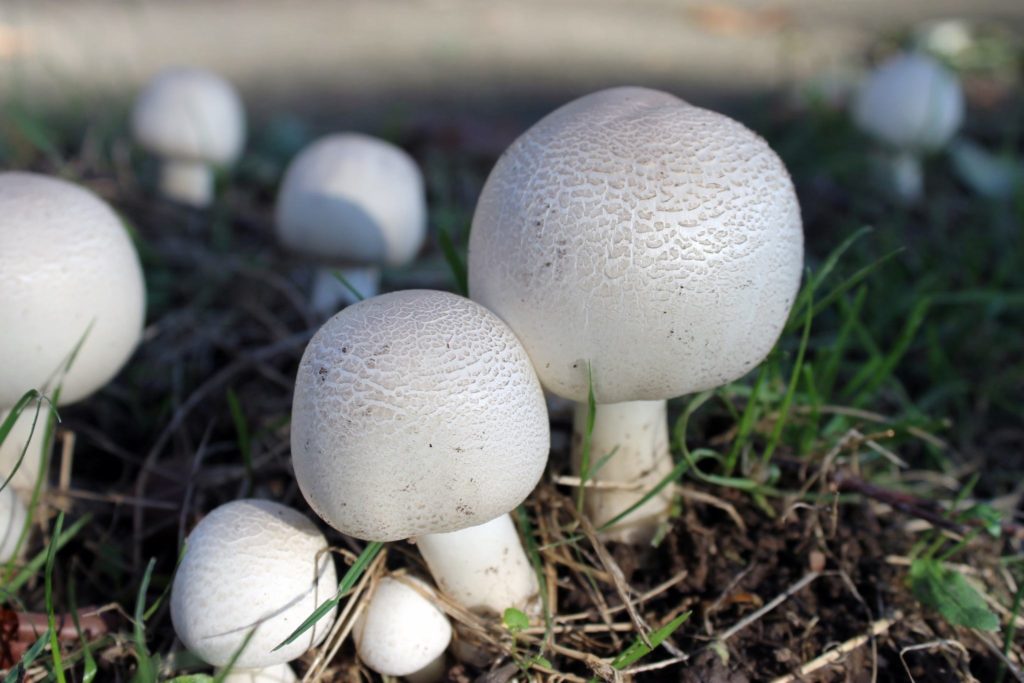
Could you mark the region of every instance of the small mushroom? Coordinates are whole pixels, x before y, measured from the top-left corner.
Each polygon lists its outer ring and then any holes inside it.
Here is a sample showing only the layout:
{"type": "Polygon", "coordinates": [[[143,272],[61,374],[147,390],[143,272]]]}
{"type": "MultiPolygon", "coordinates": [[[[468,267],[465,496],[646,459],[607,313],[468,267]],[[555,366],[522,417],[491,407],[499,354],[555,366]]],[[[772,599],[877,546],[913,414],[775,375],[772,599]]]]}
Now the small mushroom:
{"type": "Polygon", "coordinates": [[[125,363],[140,339],[145,309],[145,290],[142,272],[136,251],[118,216],[96,195],[68,181],[30,173],[0,172],[0,331],[0,410],[10,410],[28,389],[50,392],[61,386],[60,404],[77,402],[107,383],[125,363]]]}
{"type": "Polygon", "coordinates": [[[384,577],[378,582],[364,611],[355,625],[353,634],[360,659],[371,669],[385,676],[403,676],[425,683],[438,680],[443,676],[444,654],[451,640],[452,630],[449,620],[432,602],[419,592],[433,593],[430,587],[422,581],[413,577],[405,576],[400,578],[384,577]]]}
{"type": "Polygon", "coordinates": [[[495,544],[479,544],[473,527],[506,515],[526,498],[543,473],[550,445],[549,425],[542,391],[524,350],[510,329],[484,307],[454,294],[414,289],[382,295],[348,306],[325,323],[308,344],[298,370],[292,413],[291,439],[293,463],[298,484],[314,511],[339,531],[358,538],[383,542],[416,537],[420,544],[431,545],[432,535],[453,533],[466,539],[457,550],[459,560],[482,571],[449,575],[446,568],[426,555],[433,577],[451,596],[474,595],[481,599],[463,604],[466,608],[501,613],[509,606],[524,608],[536,594],[537,585],[513,526],[497,523],[500,528],[511,529],[511,537],[500,544],[508,554],[491,556],[495,544]]]}
{"type": "Polygon", "coordinates": [[[276,225],[278,240],[288,250],[321,263],[315,276],[311,307],[324,317],[333,314],[341,302],[352,303],[357,299],[335,276],[331,269],[339,268],[344,278],[365,299],[378,293],[381,265],[396,266],[406,264],[414,258],[425,238],[427,213],[423,178],[414,160],[401,149],[380,139],[357,133],[331,135],[316,141],[303,150],[288,167],[277,198],[276,225]]]}
{"type": "MultiPolygon", "coordinates": [[[[736,121],[655,90],[625,86],[590,94],[561,107],[530,128],[502,155],[485,183],[473,220],[469,246],[468,276],[471,296],[501,317],[522,341],[546,389],[580,404],[576,412],[575,457],[579,464],[590,380],[598,404],[588,479],[620,487],[588,490],[586,500],[594,526],[603,526],[638,501],[671,470],[665,399],[721,386],[746,374],[768,354],[783,328],[801,280],[803,238],[798,201],[785,166],[762,139],[736,121]]],[[[607,532],[608,539],[646,543],[668,511],[671,486],[607,532]]]]}
{"type": "Polygon", "coordinates": [[[186,648],[201,659],[217,667],[226,666],[240,649],[233,670],[259,669],[292,661],[324,639],[334,619],[333,612],[323,616],[315,625],[293,642],[274,651],[316,608],[333,597],[338,589],[334,565],[324,537],[309,519],[292,509],[271,501],[249,499],[229,502],[213,510],[197,525],[187,539],[186,551],[174,579],[171,596],[171,617],[177,635],[186,648]]]}
{"type": "Polygon", "coordinates": [[[954,74],[935,59],[923,53],[912,52],[895,55],[883,63],[864,81],[853,100],[853,118],[858,127],[888,147],[888,172],[897,196],[904,201],[915,201],[923,191],[922,155],[937,151],[946,145],[960,127],[964,114],[964,96],[959,82],[954,74]]]}
{"type": "Polygon", "coordinates": [[[132,116],[132,124],[135,138],[140,145],[161,158],[160,191],[166,198],[199,208],[209,206],[213,197],[213,168],[231,165],[238,157],[243,147],[245,135],[245,116],[242,102],[232,85],[221,77],[204,69],[176,67],[161,71],[142,90],[136,100],[132,116]]]}

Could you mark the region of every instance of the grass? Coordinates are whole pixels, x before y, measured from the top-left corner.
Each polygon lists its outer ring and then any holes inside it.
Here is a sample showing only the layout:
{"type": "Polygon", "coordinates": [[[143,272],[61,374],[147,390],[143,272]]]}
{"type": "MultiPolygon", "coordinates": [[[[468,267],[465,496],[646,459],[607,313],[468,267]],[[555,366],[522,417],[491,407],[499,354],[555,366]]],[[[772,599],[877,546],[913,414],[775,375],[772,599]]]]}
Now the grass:
{"type": "MultiPolygon", "coordinates": [[[[941,656],[901,648],[933,641],[962,643],[978,680],[1014,676],[1022,645],[1015,623],[1022,601],[1019,540],[1004,530],[1016,524],[1017,498],[997,513],[1000,538],[984,533],[986,520],[957,513],[1016,493],[1024,463],[1020,408],[1024,403],[1024,194],[1002,203],[970,195],[941,155],[927,161],[927,204],[904,208],[890,201],[870,177],[869,145],[839,112],[821,106],[798,110],[774,101],[745,119],[767,137],[791,170],[804,209],[809,272],[777,348],[761,367],[737,383],[671,403],[674,468],[637,506],[671,486],[682,496],[680,515],[656,547],[603,554],[579,526],[580,497],[546,481],[516,515],[543,592],[543,624],[514,629],[454,613],[487,662],[464,665],[471,676],[508,660],[539,678],[557,673],[581,682],[616,671],[680,660],[642,674],[645,680],[695,680],[739,672],[752,678],[789,673],[827,648],[866,632],[871,620],[899,612],[905,618],[873,643],[879,680],[905,680],[899,661],[937,671],[941,656]],[[966,588],[951,572],[983,585],[973,589],[1002,630],[990,642],[974,630],[937,618],[966,588]],[[743,629],[733,629],[813,570],[822,577],[743,629]],[[863,493],[843,485],[855,478],[893,493],[891,504],[867,504],[863,493]],[[922,530],[914,511],[936,515],[950,526],[922,530]],[[628,615],[620,595],[650,595],[628,615]],[[955,492],[973,473],[977,481],[961,501],[955,492]]],[[[105,391],[49,420],[55,451],[72,458],[71,479],[36,494],[51,532],[31,538],[32,556],[7,568],[0,589],[10,610],[25,617],[38,610],[46,615],[46,627],[24,644],[19,665],[4,680],[15,680],[23,669],[46,680],[155,680],[193,672],[199,665],[179,656],[166,605],[181,537],[205,511],[239,496],[268,496],[305,509],[289,472],[287,427],[294,370],[314,320],[304,308],[300,274],[270,243],[269,204],[284,163],[312,132],[276,121],[254,132],[254,144],[209,216],[153,202],[151,162],[128,148],[123,118],[86,111],[53,117],[9,102],[0,116],[0,163],[75,177],[111,201],[127,217],[146,269],[150,306],[146,339],[130,365],[105,391]],[[106,605],[113,616],[105,633],[84,635],[86,623],[106,605]],[[58,628],[64,610],[74,619],[72,638],[58,628]]],[[[465,244],[473,194],[493,162],[428,142],[417,156],[428,161],[437,242],[409,272],[384,274],[396,285],[466,290],[465,244]]],[[[341,604],[380,550],[329,531],[332,543],[357,555],[329,609],[341,604]]],[[[1020,154],[1019,132],[1010,124],[967,131],[989,145],[1020,154]]],[[[358,669],[348,644],[325,673],[339,678],[358,669]]],[[[388,565],[422,572],[419,561],[397,544],[388,565]]],[[[1018,92],[999,105],[1007,122],[1024,109],[1018,92]]],[[[568,440],[571,417],[553,415],[556,444],[568,440]]],[[[553,453],[552,473],[568,470],[567,447],[553,453]]],[[[39,397],[26,393],[21,410],[39,397]]]]}

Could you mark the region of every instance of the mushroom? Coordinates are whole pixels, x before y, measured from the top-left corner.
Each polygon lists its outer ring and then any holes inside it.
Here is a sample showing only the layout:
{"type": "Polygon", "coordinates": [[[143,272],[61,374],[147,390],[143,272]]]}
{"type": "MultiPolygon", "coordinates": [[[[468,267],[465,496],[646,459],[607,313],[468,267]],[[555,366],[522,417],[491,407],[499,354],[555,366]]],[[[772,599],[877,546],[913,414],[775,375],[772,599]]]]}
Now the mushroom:
{"type": "Polygon", "coordinates": [[[964,114],[964,96],[956,76],[934,58],[922,53],[914,52],[895,55],[880,65],[863,83],[853,100],[853,118],[858,127],[881,142],[889,148],[887,163],[889,175],[897,196],[902,200],[910,202],[920,197],[923,186],[921,156],[938,150],[948,143],[961,125],[964,114]]]}
{"type": "Polygon", "coordinates": [[[291,643],[274,651],[318,606],[333,598],[338,589],[335,568],[323,536],[311,521],[297,511],[280,504],[264,500],[246,499],[223,504],[208,514],[188,536],[184,557],[175,575],[171,596],[171,617],[177,635],[188,650],[211,665],[224,668],[238,652],[232,670],[260,669],[291,661],[324,639],[333,621],[333,611],[323,616],[315,625],[291,643]]]}
{"type": "Polygon", "coordinates": [[[136,99],[132,116],[132,125],[135,138],[140,145],[161,158],[160,191],[166,197],[174,201],[201,208],[211,204],[213,196],[213,168],[231,165],[238,157],[243,147],[245,135],[245,116],[242,102],[232,85],[221,77],[204,69],[176,67],[160,71],[144,88],[136,99]]]}
{"type": "Polygon", "coordinates": [[[15,557],[19,538],[25,525],[27,512],[24,504],[9,485],[0,489],[0,563],[5,563],[15,557]]]}
{"type": "Polygon", "coordinates": [[[94,194],[67,181],[30,173],[0,172],[0,331],[0,410],[11,409],[29,388],[51,393],[60,385],[60,405],[80,400],[108,382],[125,363],[140,339],[145,309],[145,291],[142,272],[134,246],[117,215],[94,194]]]}
{"type": "MultiPolygon", "coordinates": [[[[599,91],[566,104],[530,128],[501,157],[487,179],[473,219],[468,262],[470,295],[504,320],[522,341],[545,388],[577,403],[574,440],[577,462],[586,421],[588,389],[592,385],[597,405],[588,478],[623,489],[587,491],[587,510],[596,526],[603,526],[635,503],[671,470],[665,400],[722,385],[746,374],[768,354],[782,330],[800,283],[804,240],[798,202],[785,166],[760,137],[728,117],[690,105],[667,93],[632,86],[599,91]]],[[[609,539],[643,544],[651,537],[670,506],[669,487],[604,534],[609,539]]]]}
{"type": "Polygon", "coordinates": [[[356,623],[353,632],[357,651],[361,660],[371,669],[385,676],[403,676],[423,683],[439,680],[444,674],[444,655],[453,634],[449,620],[421,591],[431,595],[432,591],[426,583],[413,577],[406,576],[400,578],[384,577],[378,582],[364,611],[356,623]]]}
{"type": "Polygon", "coordinates": [[[482,545],[474,527],[504,516],[522,502],[534,487],[544,470],[550,443],[549,425],[542,390],[521,344],[504,323],[480,305],[451,293],[414,290],[381,295],[349,306],[327,321],[309,342],[299,367],[292,410],[291,440],[294,471],[301,490],[315,512],[343,533],[367,540],[386,541],[413,538],[426,547],[442,542],[455,559],[480,571],[447,573],[451,564],[424,554],[437,584],[453,596],[479,596],[464,607],[501,614],[508,607],[527,607],[538,587],[512,523],[496,522],[491,530],[504,536],[482,545]],[[507,554],[489,554],[501,547],[507,554]]]}
{"type": "Polygon", "coordinates": [[[365,299],[378,293],[380,265],[402,266],[414,258],[425,238],[427,213],[423,177],[413,159],[398,147],[377,138],[357,133],[333,134],[316,141],[303,150],[288,167],[278,194],[275,224],[279,241],[286,249],[324,264],[316,271],[311,306],[323,316],[334,314],[340,302],[351,303],[357,299],[334,275],[332,268],[340,266],[345,280],[365,299]]]}

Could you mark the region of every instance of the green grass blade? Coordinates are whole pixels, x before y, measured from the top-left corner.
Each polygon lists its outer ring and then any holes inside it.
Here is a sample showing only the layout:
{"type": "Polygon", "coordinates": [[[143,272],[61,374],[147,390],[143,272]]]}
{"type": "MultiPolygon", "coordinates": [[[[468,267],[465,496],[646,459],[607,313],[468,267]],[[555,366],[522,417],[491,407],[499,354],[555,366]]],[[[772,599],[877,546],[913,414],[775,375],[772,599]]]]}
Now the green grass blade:
{"type": "Polygon", "coordinates": [[[77,595],[73,576],[69,575],[67,584],[68,606],[76,631],[78,637],[82,645],[83,651],[83,662],[82,683],[90,683],[96,678],[98,671],[97,665],[94,657],[92,653],[92,647],[81,627],[78,611],[77,595]]]}
{"type": "MultiPolygon", "coordinates": [[[[49,548],[40,552],[21,569],[13,579],[0,588],[0,597],[7,601],[38,572],[46,564],[49,548]]],[[[91,521],[92,516],[90,512],[79,519],[69,527],[51,540],[50,546],[58,551],[77,535],[86,524],[91,521]]]]}
{"type": "Polygon", "coordinates": [[[0,427],[0,445],[4,442],[14,427],[22,413],[32,402],[38,401],[28,438],[14,466],[0,486],[0,490],[6,488],[20,467],[28,451],[29,445],[34,434],[42,406],[42,395],[35,389],[28,391],[23,395],[9,412],[0,427]]]}
{"type": "Polygon", "coordinates": [[[584,432],[582,436],[580,468],[579,478],[580,482],[577,494],[576,506],[578,514],[582,515],[585,498],[585,485],[591,475],[591,459],[592,437],[596,416],[596,403],[593,388],[593,380],[591,367],[588,361],[588,378],[587,415],[584,432]]]}
{"type": "Polygon", "coordinates": [[[766,466],[770,463],[772,455],[780,442],[783,431],[801,374],[805,355],[809,339],[813,316],[813,297],[808,300],[803,330],[796,358],[783,402],[779,410],[779,414],[762,457],[762,464],[766,466]]]}
{"type": "Polygon", "coordinates": [[[136,683],[151,683],[157,680],[156,666],[151,657],[147,646],[145,628],[146,597],[152,574],[156,564],[156,558],[151,558],[144,573],[137,595],[134,613],[133,637],[135,648],[135,655],[137,663],[137,670],[132,680],[136,683]]]}
{"type": "MultiPolygon", "coordinates": [[[[553,616],[551,612],[547,587],[547,578],[544,572],[543,563],[533,530],[533,526],[530,521],[525,507],[521,504],[516,511],[516,519],[520,533],[524,541],[525,551],[537,577],[545,625],[544,647],[550,643],[553,633],[553,616]]],[[[541,653],[545,650],[542,646],[541,653]]]]}
{"type": "Polygon", "coordinates": [[[853,244],[873,230],[870,226],[863,226],[848,237],[833,250],[826,258],[822,265],[808,280],[799,293],[791,311],[790,319],[786,326],[787,331],[792,328],[796,321],[804,319],[804,308],[810,305],[809,300],[815,291],[829,276],[838,264],[842,256],[851,248],[853,244]]]}
{"type": "MultiPolygon", "coordinates": [[[[64,669],[56,623],[56,617],[53,598],[53,574],[55,559],[57,551],[56,543],[51,539],[47,552],[44,579],[45,601],[50,637],[51,653],[53,660],[54,673],[58,683],[65,683],[64,669]]],[[[60,537],[64,520],[64,511],[58,514],[54,527],[53,536],[60,537]]]]}
{"type": "Polygon", "coordinates": [[[444,226],[440,226],[438,232],[438,240],[445,260],[449,267],[458,293],[464,296],[469,296],[468,283],[468,276],[467,267],[453,241],[450,233],[444,226]]]}
{"type": "Polygon", "coordinates": [[[813,308],[812,316],[816,316],[830,305],[837,299],[853,288],[860,284],[871,274],[885,263],[904,251],[902,247],[886,254],[867,265],[859,269],[852,275],[843,281],[818,302],[813,308]]]}
{"type": "Polygon", "coordinates": [[[336,279],[359,301],[363,301],[366,297],[353,285],[349,281],[340,270],[332,270],[331,275],[336,279]]]}
{"type": "Polygon", "coordinates": [[[340,600],[350,592],[366,568],[383,547],[383,542],[372,542],[367,545],[353,564],[346,573],[339,585],[338,590],[335,596],[318,607],[282,642],[275,647],[273,652],[293,642],[339,604],[340,600]]]}
{"type": "Polygon", "coordinates": [[[247,421],[236,392],[230,387],[227,391],[227,401],[236,433],[236,439],[243,461],[246,479],[244,488],[243,497],[248,497],[251,493],[253,485],[253,469],[251,445],[251,436],[247,421]]]}
{"type": "Polygon", "coordinates": [[[256,631],[256,626],[247,632],[245,637],[240,645],[232,654],[230,659],[227,664],[218,671],[213,679],[213,683],[222,683],[231,672],[236,662],[250,642],[256,631]]]}
{"type": "MultiPolygon", "coordinates": [[[[650,648],[640,637],[623,651],[611,662],[611,666],[617,670],[625,669],[649,654],[669,637],[688,620],[692,612],[688,611],[678,616],[667,624],[649,634],[650,648]]],[[[592,677],[591,682],[595,683],[599,680],[592,677]]]]}
{"type": "Polygon", "coordinates": [[[760,392],[768,371],[768,363],[764,362],[761,366],[739,423],[737,433],[723,466],[723,471],[726,476],[731,476],[734,471],[742,450],[748,441],[760,411],[758,405],[760,392]]]}
{"type": "Polygon", "coordinates": [[[35,643],[27,650],[18,663],[8,671],[2,683],[21,683],[25,676],[25,672],[37,658],[51,638],[52,632],[52,628],[48,627],[47,631],[43,633],[35,643]]]}

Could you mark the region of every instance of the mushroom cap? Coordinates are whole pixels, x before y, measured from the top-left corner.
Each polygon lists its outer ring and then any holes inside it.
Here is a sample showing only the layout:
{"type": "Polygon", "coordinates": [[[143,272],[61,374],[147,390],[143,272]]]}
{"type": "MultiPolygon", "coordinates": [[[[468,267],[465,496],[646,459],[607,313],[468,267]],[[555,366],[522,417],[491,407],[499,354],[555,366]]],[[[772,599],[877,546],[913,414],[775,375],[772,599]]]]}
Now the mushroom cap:
{"type": "Polygon", "coordinates": [[[239,156],[244,142],[246,125],[243,105],[234,87],[222,77],[203,69],[187,67],[173,67],[161,71],[148,82],[136,99],[132,115],[132,126],[137,143],[159,156],[204,162],[215,165],[228,165],[239,156]]]}
{"type": "MultiPolygon", "coordinates": [[[[27,511],[24,505],[10,486],[6,486],[0,492],[0,563],[6,562],[14,557],[18,539],[26,521],[27,511]]],[[[7,472],[0,472],[0,485],[7,476],[7,472]]]]}
{"type": "Polygon", "coordinates": [[[960,127],[964,114],[964,96],[958,80],[954,74],[932,57],[921,53],[904,53],[892,57],[879,66],[866,80],[857,92],[853,106],[854,121],[862,130],[895,148],[918,152],[932,151],[943,147],[960,127]]]}
{"type": "Polygon", "coordinates": [[[319,620],[312,628],[290,644],[272,653],[318,606],[334,597],[337,590],[335,568],[324,537],[309,519],[287,506],[264,500],[247,499],[227,503],[210,512],[188,536],[185,554],[174,578],[171,597],[171,617],[177,635],[187,649],[213,666],[225,666],[255,627],[255,633],[233,666],[240,669],[265,667],[293,660],[324,639],[334,619],[333,611],[319,620]]]}
{"type": "Polygon", "coordinates": [[[0,173],[0,360],[0,409],[11,408],[28,389],[52,390],[76,345],[83,343],[62,383],[61,404],[70,403],[83,398],[107,383],[121,369],[140,339],[145,309],[145,286],[137,253],[119,218],[106,203],[87,190],[64,180],[28,173],[0,173]]]}
{"type": "Polygon", "coordinates": [[[309,504],[323,519],[345,534],[368,540],[391,541],[428,533],[453,531],[485,522],[511,510],[526,498],[543,473],[550,445],[549,425],[543,394],[525,351],[507,325],[477,303],[447,292],[412,290],[380,295],[349,306],[326,322],[308,344],[298,370],[292,411],[291,444],[296,479],[309,504]]]}
{"type": "Polygon", "coordinates": [[[469,294],[504,319],[523,342],[546,389],[578,402],[587,399],[590,364],[596,401],[602,403],[665,399],[718,386],[742,376],[767,355],[783,328],[801,278],[803,238],[798,201],[784,164],[758,135],[725,116],[690,105],[665,92],[627,86],[601,91],[576,99],[547,116],[516,140],[499,160],[485,183],[473,220],[469,246],[469,294]]]}
{"type": "Polygon", "coordinates": [[[383,140],[357,133],[329,135],[310,144],[289,165],[278,194],[275,221],[278,239],[288,250],[326,262],[405,264],[414,258],[425,238],[427,214],[423,177],[414,160],[401,149],[383,140]]]}
{"type": "Polygon", "coordinates": [[[417,672],[435,660],[444,652],[451,640],[452,630],[449,620],[435,605],[407,583],[414,583],[432,594],[430,587],[418,578],[406,577],[400,580],[385,576],[378,583],[366,609],[356,624],[353,634],[360,659],[370,668],[380,674],[391,676],[405,676],[417,672]]]}

